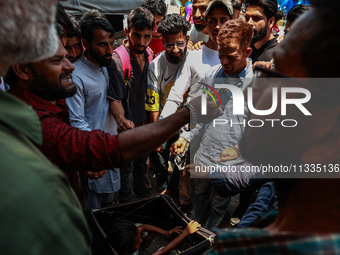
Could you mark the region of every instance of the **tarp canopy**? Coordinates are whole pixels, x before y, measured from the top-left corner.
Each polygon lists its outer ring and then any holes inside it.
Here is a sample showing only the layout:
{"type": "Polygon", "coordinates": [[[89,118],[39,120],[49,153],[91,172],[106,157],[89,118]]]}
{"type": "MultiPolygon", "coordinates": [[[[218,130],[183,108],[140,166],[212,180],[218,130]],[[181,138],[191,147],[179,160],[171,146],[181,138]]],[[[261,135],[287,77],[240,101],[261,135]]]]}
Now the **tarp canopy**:
{"type": "Polygon", "coordinates": [[[80,15],[86,11],[93,9],[97,9],[103,13],[107,15],[108,14],[122,14],[120,15],[128,14],[131,10],[136,8],[142,5],[142,0],[68,0],[60,2],[68,13],[75,15],[80,15]]]}

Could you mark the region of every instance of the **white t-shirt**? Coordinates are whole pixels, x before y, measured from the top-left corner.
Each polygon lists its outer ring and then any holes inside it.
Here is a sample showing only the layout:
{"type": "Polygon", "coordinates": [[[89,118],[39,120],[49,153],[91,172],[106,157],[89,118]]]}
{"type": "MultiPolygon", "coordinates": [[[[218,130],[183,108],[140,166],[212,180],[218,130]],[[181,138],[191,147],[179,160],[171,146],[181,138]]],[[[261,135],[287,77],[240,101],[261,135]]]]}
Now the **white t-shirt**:
{"type": "Polygon", "coordinates": [[[197,30],[193,24],[192,27],[192,28],[189,33],[189,40],[193,42],[195,44],[200,41],[202,41],[207,42],[209,38],[209,35],[207,34],[202,33],[202,32],[197,30]]]}
{"type": "Polygon", "coordinates": [[[145,110],[153,112],[161,111],[165,104],[167,98],[173,85],[179,74],[185,62],[185,57],[182,62],[178,64],[173,64],[168,61],[166,57],[166,53],[164,52],[158,56],[149,64],[147,78],[147,88],[145,106],[145,110]]]}
{"type": "Polygon", "coordinates": [[[191,51],[187,57],[181,72],[175,82],[172,88],[168,97],[165,105],[161,114],[161,118],[164,118],[176,112],[177,109],[183,101],[184,96],[190,87],[190,94],[195,94],[195,88],[200,86],[196,83],[203,79],[205,74],[207,70],[216,65],[220,64],[220,61],[218,57],[218,50],[213,50],[203,45],[200,50],[191,51]]]}

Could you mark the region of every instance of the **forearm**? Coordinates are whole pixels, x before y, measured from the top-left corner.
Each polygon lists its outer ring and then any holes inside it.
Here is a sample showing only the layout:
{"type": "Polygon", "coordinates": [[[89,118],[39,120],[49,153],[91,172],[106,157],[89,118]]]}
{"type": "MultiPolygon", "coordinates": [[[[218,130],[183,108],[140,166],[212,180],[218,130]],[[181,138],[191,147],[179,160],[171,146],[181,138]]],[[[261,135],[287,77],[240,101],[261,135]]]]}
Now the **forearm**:
{"type": "Polygon", "coordinates": [[[162,249],[158,251],[155,253],[153,254],[156,255],[167,254],[176,248],[189,234],[187,231],[184,231],[181,233],[173,240],[162,249]]]}
{"type": "Polygon", "coordinates": [[[162,229],[152,225],[144,224],[139,227],[140,232],[141,231],[145,231],[159,234],[165,237],[169,237],[166,235],[168,235],[168,231],[162,229]]]}
{"type": "Polygon", "coordinates": [[[125,162],[128,162],[141,157],[146,156],[167,140],[177,133],[180,128],[190,121],[190,112],[188,108],[184,107],[183,109],[165,119],[157,121],[157,122],[129,130],[118,135],[118,141],[120,145],[123,158],[124,158],[125,162]]]}
{"type": "Polygon", "coordinates": [[[159,113],[159,111],[154,111],[156,112],[148,112],[148,117],[149,123],[153,123],[158,121],[159,113]]]}
{"type": "Polygon", "coordinates": [[[124,119],[125,119],[125,115],[124,117],[125,112],[121,102],[120,101],[110,100],[109,107],[110,107],[110,111],[113,116],[118,124],[124,119]]]}

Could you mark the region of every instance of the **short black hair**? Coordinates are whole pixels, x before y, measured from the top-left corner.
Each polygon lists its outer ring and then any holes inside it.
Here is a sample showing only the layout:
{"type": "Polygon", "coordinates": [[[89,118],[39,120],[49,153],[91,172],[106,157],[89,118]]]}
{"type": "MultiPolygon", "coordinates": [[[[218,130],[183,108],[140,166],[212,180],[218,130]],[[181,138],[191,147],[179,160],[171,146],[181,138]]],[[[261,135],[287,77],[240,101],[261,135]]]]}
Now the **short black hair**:
{"type": "Polygon", "coordinates": [[[296,19],[309,10],[310,10],[311,6],[307,5],[305,5],[299,4],[301,5],[296,5],[290,9],[288,13],[287,14],[287,22],[289,22],[293,23],[296,19]]]}
{"type": "Polygon", "coordinates": [[[264,13],[268,20],[273,17],[276,18],[276,17],[278,10],[278,5],[277,0],[246,0],[246,6],[258,6],[263,8],[264,9],[264,13]]]}
{"type": "Polygon", "coordinates": [[[127,19],[128,29],[130,29],[133,27],[134,27],[138,30],[144,30],[145,28],[152,29],[154,28],[155,22],[154,15],[147,9],[143,7],[138,7],[138,8],[131,10],[129,14],[127,19]]]}
{"type": "Polygon", "coordinates": [[[143,7],[147,9],[154,15],[159,15],[164,17],[166,13],[167,10],[166,5],[163,0],[144,0],[142,6],[143,7]]]}
{"type": "Polygon", "coordinates": [[[94,30],[99,29],[101,29],[107,32],[111,33],[112,37],[113,37],[115,32],[112,26],[102,13],[95,9],[92,10],[88,11],[83,14],[80,20],[80,26],[81,34],[82,38],[86,40],[90,43],[92,42],[94,35],[94,30]]]}
{"type": "Polygon", "coordinates": [[[238,10],[241,11],[241,6],[238,1],[234,0],[230,1],[232,2],[232,5],[234,10],[238,10]]]}
{"type": "Polygon", "coordinates": [[[11,88],[16,86],[17,85],[18,77],[11,66],[4,77],[5,84],[6,82],[11,88]]]}
{"type": "Polygon", "coordinates": [[[56,18],[56,22],[60,24],[66,31],[66,35],[68,38],[72,34],[73,26],[70,20],[63,7],[60,3],[58,3],[57,8],[56,18]]]}
{"type": "Polygon", "coordinates": [[[169,14],[165,16],[165,17],[159,24],[157,29],[158,33],[161,33],[163,37],[168,34],[178,34],[181,32],[186,36],[191,27],[191,25],[184,17],[179,14],[173,13],[174,14],[169,14]]]}
{"type": "Polygon", "coordinates": [[[121,219],[114,222],[107,233],[107,239],[110,244],[113,248],[118,254],[129,254],[135,251],[132,250],[135,245],[135,240],[138,233],[138,229],[136,225],[132,222],[128,220],[122,219],[121,219]]]}
{"type": "Polygon", "coordinates": [[[76,18],[76,17],[71,14],[68,14],[69,19],[71,22],[73,26],[72,33],[69,37],[77,37],[81,38],[80,25],[79,21],[76,18]]]}

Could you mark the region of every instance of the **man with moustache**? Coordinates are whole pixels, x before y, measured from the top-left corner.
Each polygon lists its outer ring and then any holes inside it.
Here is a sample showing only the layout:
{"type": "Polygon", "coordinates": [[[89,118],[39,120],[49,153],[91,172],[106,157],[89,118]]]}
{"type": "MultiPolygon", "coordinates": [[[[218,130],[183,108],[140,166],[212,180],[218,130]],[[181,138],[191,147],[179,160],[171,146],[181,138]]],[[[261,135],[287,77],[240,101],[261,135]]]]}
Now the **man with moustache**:
{"type": "MultiPolygon", "coordinates": [[[[166,51],[162,53],[150,63],[148,70],[147,89],[145,107],[148,114],[150,124],[151,123],[156,122],[170,92],[171,88],[182,69],[187,53],[187,48],[188,38],[187,33],[190,28],[190,23],[184,19],[180,14],[169,14],[161,21],[158,27],[158,31],[163,38],[162,40],[166,51]]],[[[158,187],[162,190],[167,189],[168,179],[168,171],[169,149],[172,139],[164,144],[149,156],[150,160],[154,165],[156,173],[156,179],[158,187]]]]}
{"type": "MultiPolygon", "coordinates": [[[[114,31],[111,25],[98,10],[92,10],[84,13],[80,21],[80,26],[83,42],[85,49],[84,53],[79,60],[75,62],[75,70],[72,74],[72,79],[77,89],[77,93],[72,97],[66,99],[69,109],[71,125],[85,131],[89,131],[98,129],[115,135],[117,127],[113,118],[109,111],[109,101],[107,97],[107,89],[109,85],[109,78],[106,67],[110,65],[112,60],[111,57],[113,51],[114,31]]],[[[103,177],[98,179],[98,175],[90,173],[88,181],[88,210],[95,208],[101,208],[104,204],[113,204],[115,192],[120,189],[119,169],[107,170],[103,177]]]]}
{"type": "Polygon", "coordinates": [[[202,41],[207,42],[209,38],[208,32],[206,27],[205,18],[205,14],[208,4],[211,0],[193,0],[192,11],[192,13],[194,25],[191,30],[189,35],[189,39],[190,41],[188,46],[191,47],[198,42],[202,41]]]}
{"type": "Polygon", "coordinates": [[[149,45],[148,49],[149,49],[152,55],[152,59],[155,59],[159,54],[165,50],[162,40],[162,35],[157,30],[158,25],[165,16],[167,10],[165,2],[162,0],[144,0],[142,6],[143,7],[147,9],[154,15],[155,21],[155,25],[154,25],[152,38],[149,45]]]}
{"type": "Polygon", "coordinates": [[[73,29],[71,34],[68,36],[66,46],[65,44],[65,49],[66,49],[69,55],[69,59],[72,63],[79,59],[81,57],[83,50],[82,44],[81,41],[81,34],[79,26],[79,22],[74,16],[69,14],[69,16],[68,14],[69,19],[73,25],[73,29]]]}
{"type": "Polygon", "coordinates": [[[273,58],[273,53],[276,49],[277,43],[276,39],[272,33],[272,28],[275,22],[275,18],[277,13],[278,7],[277,0],[246,0],[247,7],[245,17],[246,21],[251,24],[254,30],[254,35],[251,47],[252,51],[250,57],[254,63],[257,61],[271,61],[273,58]]]}
{"type": "MultiPolygon", "coordinates": [[[[90,254],[91,235],[80,205],[65,176],[35,147],[43,142],[40,121],[34,110],[29,106],[8,93],[0,91],[0,153],[1,157],[0,166],[1,178],[0,183],[1,205],[0,216],[2,220],[0,235],[1,254],[25,254],[29,255],[56,254],[90,254]]],[[[53,55],[58,47],[58,39],[54,24],[57,1],[37,0],[33,1],[23,0],[0,0],[0,15],[2,19],[0,26],[0,76],[4,76],[10,65],[39,60],[53,55]]]]}
{"type": "MultiPolygon", "coordinates": [[[[190,120],[190,108],[192,112],[196,111],[197,121],[204,122],[212,120],[214,116],[217,116],[218,110],[213,104],[207,104],[211,111],[209,115],[201,116],[200,111],[200,99],[192,101],[190,106],[186,107],[170,117],[152,124],[129,130],[117,135],[111,135],[100,130],[84,131],[70,125],[68,111],[65,101],[65,97],[70,97],[76,93],[76,88],[71,79],[71,73],[75,68],[67,58],[67,52],[59,41],[59,48],[55,55],[34,63],[13,65],[6,77],[6,81],[11,85],[11,93],[23,101],[32,106],[39,118],[34,123],[40,122],[43,135],[42,144],[35,144],[54,164],[59,166],[66,174],[77,169],[85,171],[90,170],[98,171],[102,169],[119,167],[133,160],[146,156],[158,146],[168,139],[190,120]]],[[[35,148],[32,144],[31,150],[35,148]]]]}
{"type": "MultiPolygon", "coordinates": [[[[209,35],[209,39],[207,43],[203,45],[200,50],[190,52],[186,59],[182,69],[170,92],[161,114],[161,118],[164,118],[176,112],[177,109],[184,100],[192,100],[194,94],[200,91],[198,82],[203,79],[206,71],[212,67],[220,64],[220,62],[217,49],[218,49],[217,36],[220,28],[226,21],[231,19],[233,15],[232,3],[228,0],[211,0],[206,9],[206,13],[205,18],[209,35]],[[185,99],[185,95],[187,91],[190,91],[188,99],[185,99]]],[[[184,131],[181,136],[172,146],[174,153],[179,154],[183,153],[188,142],[191,142],[190,147],[193,151],[195,147],[195,141],[190,139],[190,132],[186,132],[184,131]]],[[[181,199],[180,200],[181,204],[187,206],[190,202],[192,196],[187,194],[182,193],[182,191],[188,189],[184,183],[185,179],[181,177],[180,186],[184,187],[179,189],[181,199]]]]}
{"type": "MultiPolygon", "coordinates": [[[[248,58],[251,53],[250,43],[253,37],[253,29],[248,23],[240,19],[227,21],[220,29],[218,36],[218,51],[221,64],[214,67],[205,73],[205,78],[200,82],[218,90],[215,84],[226,84],[233,85],[238,88],[245,90],[252,80],[253,75],[251,59],[248,58]]],[[[235,148],[242,136],[245,127],[241,125],[216,125],[211,123],[204,125],[199,124],[192,130],[193,136],[203,132],[199,147],[197,151],[191,150],[191,153],[195,153],[193,163],[199,165],[208,167],[218,165],[226,167],[246,164],[244,159],[239,156],[226,162],[222,162],[219,160],[221,153],[224,148],[235,148]]],[[[210,180],[194,179],[195,186],[192,215],[194,219],[203,225],[206,208],[209,208],[209,213],[204,227],[211,230],[219,225],[228,207],[231,195],[220,196],[213,187],[210,180]]],[[[227,91],[219,93],[224,109],[223,114],[215,120],[227,120],[234,123],[241,123],[246,119],[246,115],[233,115],[233,98],[227,91]]],[[[213,93],[214,92],[202,84],[202,88],[208,90],[213,93]]],[[[212,178],[220,178],[219,174],[210,176],[212,178]]]]}
{"type": "MultiPolygon", "coordinates": [[[[128,27],[124,29],[128,38],[123,43],[120,49],[123,50],[128,59],[121,59],[117,52],[114,52],[112,56],[113,60],[111,65],[108,68],[110,84],[108,88],[108,97],[110,100],[110,110],[118,125],[118,132],[123,132],[134,127],[143,125],[147,118],[145,107],[145,96],[147,80],[147,72],[149,64],[148,60],[149,55],[146,50],[152,38],[153,29],[155,24],[155,20],[153,15],[147,8],[140,7],[130,11],[127,20],[128,27]],[[123,70],[123,61],[130,61],[130,66],[131,76],[127,79],[126,74],[128,70],[123,70]]],[[[129,181],[129,175],[133,171],[134,181],[134,193],[138,196],[143,197],[149,195],[144,182],[146,171],[146,158],[142,158],[133,162],[121,171],[121,179],[122,187],[120,191],[120,202],[131,200],[132,196],[132,192],[129,181]]]]}

